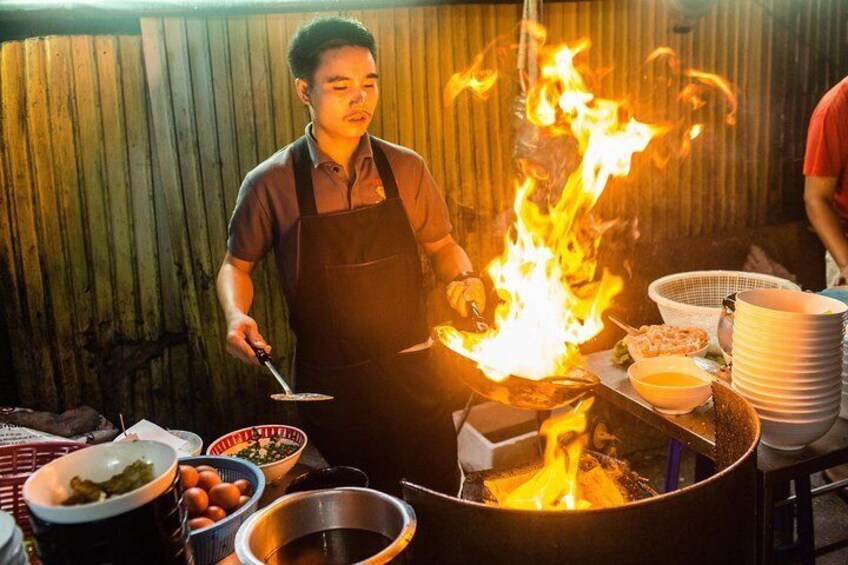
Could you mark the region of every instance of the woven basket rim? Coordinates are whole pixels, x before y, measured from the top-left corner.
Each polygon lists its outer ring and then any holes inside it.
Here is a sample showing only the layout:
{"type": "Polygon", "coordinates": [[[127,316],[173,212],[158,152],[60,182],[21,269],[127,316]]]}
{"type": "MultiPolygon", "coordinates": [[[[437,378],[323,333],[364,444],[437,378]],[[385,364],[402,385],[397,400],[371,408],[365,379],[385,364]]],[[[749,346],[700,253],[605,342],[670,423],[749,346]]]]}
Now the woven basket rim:
{"type": "Polygon", "coordinates": [[[775,283],[781,288],[792,290],[800,290],[800,286],[786,279],[772,275],[743,271],[725,270],[703,270],[671,274],[659,278],[650,283],[648,290],[649,296],[659,307],[684,308],[691,313],[708,314],[713,314],[720,310],[720,307],[715,307],[691,305],[662,296],[657,289],[670,282],[701,277],[706,278],[734,277],[764,281],[775,283]]]}

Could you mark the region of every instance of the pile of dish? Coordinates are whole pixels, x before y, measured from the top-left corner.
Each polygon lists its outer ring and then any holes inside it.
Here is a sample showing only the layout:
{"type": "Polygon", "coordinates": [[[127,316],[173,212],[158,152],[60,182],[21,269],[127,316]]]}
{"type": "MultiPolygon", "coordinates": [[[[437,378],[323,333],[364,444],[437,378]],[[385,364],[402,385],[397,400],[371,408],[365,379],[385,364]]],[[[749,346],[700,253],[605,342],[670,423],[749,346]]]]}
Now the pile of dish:
{"type": "Polygon", "coordinates": [[[848,420],[848,337],[847,335],[843,342],[843,362],[842,381],[841,406],[839,416],[848,420]]]}
{"type": "Polygon", "coordinates": [[[814,294],[785,290],[749,290],[737,294],[733,334],[733,387],[753,405],[760,417],[762,425],[762,443],[775,449],[788,450],[799,449],[821,437],[831,428],[839,414],[842,388],[844,316],[848,306],[840,301],[814,294]]]}

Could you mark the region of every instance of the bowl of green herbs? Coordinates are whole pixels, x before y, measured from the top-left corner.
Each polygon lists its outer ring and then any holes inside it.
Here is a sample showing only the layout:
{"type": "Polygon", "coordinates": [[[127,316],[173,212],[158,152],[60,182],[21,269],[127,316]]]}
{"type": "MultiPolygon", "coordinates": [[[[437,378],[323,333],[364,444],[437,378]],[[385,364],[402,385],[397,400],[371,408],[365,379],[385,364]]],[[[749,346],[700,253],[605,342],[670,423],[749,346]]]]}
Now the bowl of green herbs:
{"type": "Polygon", "coordinates": [[[208,446],[207,455],[221,455],[237,457],[250,461],[260,468],[269,484],[282,478],[294,467],[307,445],[307,436],[303,431],[293,426],[281,425],[258,425],[231,432],[217,439],[208,446]]]}

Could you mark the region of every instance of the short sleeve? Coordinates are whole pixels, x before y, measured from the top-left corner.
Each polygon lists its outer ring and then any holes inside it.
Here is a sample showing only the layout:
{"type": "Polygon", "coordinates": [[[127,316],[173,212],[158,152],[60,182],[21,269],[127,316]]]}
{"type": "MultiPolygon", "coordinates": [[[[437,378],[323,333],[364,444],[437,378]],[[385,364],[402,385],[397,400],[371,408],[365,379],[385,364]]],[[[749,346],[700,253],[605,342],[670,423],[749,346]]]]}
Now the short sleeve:
{"type": "Polygon", "coordinates": [[[803,172],[804,176],[831,177],[839,177],[846,166],[845,157],[848,152],[846,145],[846,133],[841,131],[840,125],[839,112],[831,104],[820,104],[813,113],[808,130],[803,172]]]}
{"type": "Polygon", "coordinates": [[[439,191],[437,183],[427,168],[423,160],[419,156],[418,169],[418,181],[410,219],[417,241],[424,243],[428,243],[436,241],[450,234],[452,230],[447,206],[444,199],[439,191]]]}
{"type": "Polygon", "coordinates": [[[255,175],[248,174],[241,186],[234,211],[229,222],[227,246],[231,254],[237,258],[248,261],[257,261],[265,257],[273,243],[273,224],[266,205],[262,202],[264,189],[262,184],[255,175]]]}

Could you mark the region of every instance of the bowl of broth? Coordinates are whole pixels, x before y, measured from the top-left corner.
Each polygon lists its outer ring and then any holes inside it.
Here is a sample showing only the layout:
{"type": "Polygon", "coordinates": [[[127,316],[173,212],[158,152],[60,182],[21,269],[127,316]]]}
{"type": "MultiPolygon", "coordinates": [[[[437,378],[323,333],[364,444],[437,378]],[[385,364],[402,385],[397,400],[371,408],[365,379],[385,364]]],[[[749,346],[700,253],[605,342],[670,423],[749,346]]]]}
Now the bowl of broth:
{"type": "Polygon", "coordinates": [[[657,411],[668,415],[680,415],[689,413],[709,399],[711,395],[711,375],[697,366],[691,358],[684,356],[667,356],[663,357],[648,358],[638,361],[629,367],[628,374],[630,382],[639,395],[657,411]]]}
{"type": "Polygon", "coordinates": [[[395,562],[403,558],[414,535],[417,522],[411,506],[399,499],[384,493],[366,488],[345,487],[293,493],[282,497],[247,520],[237,532],[235,547],[237,557],[242,564],[339,565],[353,563],[363,563],[376,565],[395,562]]]}

